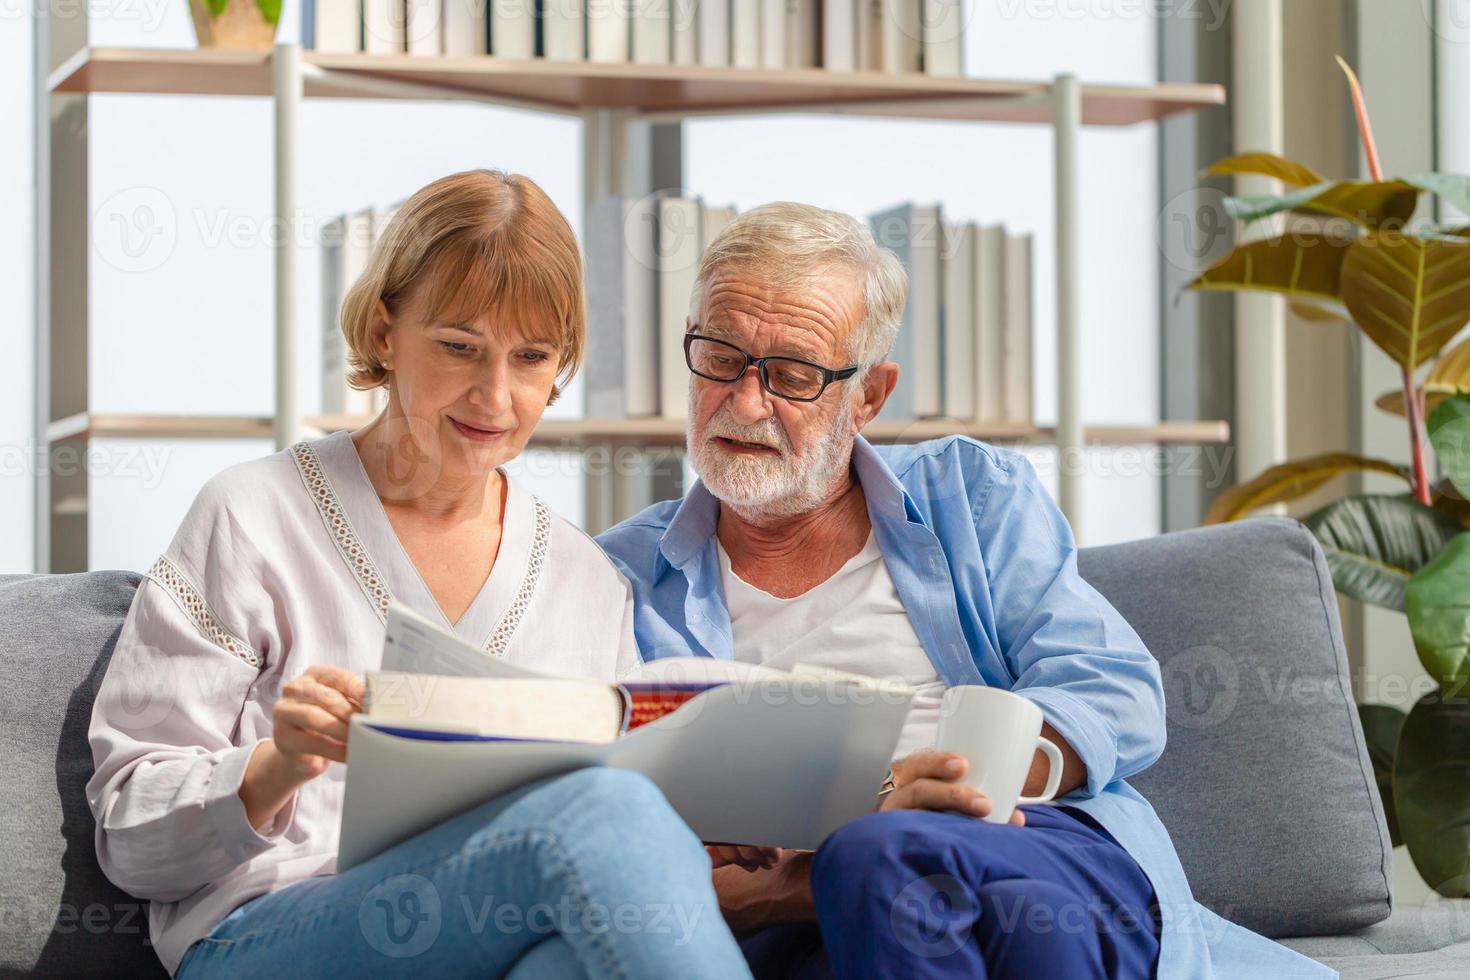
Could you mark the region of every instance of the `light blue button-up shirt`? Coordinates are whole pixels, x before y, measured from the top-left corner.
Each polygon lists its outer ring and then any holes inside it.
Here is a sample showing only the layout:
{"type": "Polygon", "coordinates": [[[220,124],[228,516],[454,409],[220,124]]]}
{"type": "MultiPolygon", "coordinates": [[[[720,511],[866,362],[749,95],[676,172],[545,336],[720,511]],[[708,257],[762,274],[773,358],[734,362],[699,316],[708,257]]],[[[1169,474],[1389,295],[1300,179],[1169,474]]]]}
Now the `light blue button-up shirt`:
{"type": "MultiPolygon", "coordinates": [[[[1195,902],[1167,831],[1148,802],[1124,780],[1155,762],[1165,744],[1164,700],[1158,665],[1130,624],[1078,574],[1072,531],[1025,455],[965,438],[953,437],[915,445],[877,448],[858,437],[852,456],[875,533],[893,582],[923,647],[946,685],[1000,686],[1031,699],[1086,764],[1088,783],[1059,799],[1097,819],[1138,862],[1154,886],[1164,920],[1159,967],[1160,977],[1333,977],[1333,971],[1216,915],[1195,902]]],[[[636,602],[635,631],[642,658],[702,655],[732,660],[734,646],[715,545],[719,501],[697,482],[683,500],[657,504],[596,539],[630,580],[636,602]]]]}

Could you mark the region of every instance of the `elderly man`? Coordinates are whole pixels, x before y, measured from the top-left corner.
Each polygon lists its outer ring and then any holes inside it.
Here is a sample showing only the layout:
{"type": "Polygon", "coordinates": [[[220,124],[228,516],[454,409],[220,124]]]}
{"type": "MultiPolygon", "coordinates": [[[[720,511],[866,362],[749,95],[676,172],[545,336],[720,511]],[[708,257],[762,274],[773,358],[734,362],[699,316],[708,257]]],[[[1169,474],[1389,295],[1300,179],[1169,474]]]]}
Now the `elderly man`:
{"type": "MultiPolygon", "coordinates": [[[[634,586],[637,639],[644,659],[695,654],[786,667],[798,661],[902,680],[918,690],[879,809],[835,832],[814,855],[722,848],[727,865],[714,872],[723,907],[758,976],[868,976],[1203,977],[1233,975],[1314,976],[1331,972],[1196,905],[1168,836],[1149,804],[1124,781],[1159,758],[1166,736],[1158,666],[1133,630],[1078,574],[1072,532],[1025,456],[963,437],[880,450],[859,436],[894,389],[900,367],[886,360],[905,303],[905,272],[864,226],[846,215],[780,202],[740,216],[710,245],[698,271],[684,346],[691,377],[688,450],[701,479],[682,500],[656,505],[598,538],[634,586]],[[958,782],[966,761],[933,751],[941,693],[953,684],[1001,686],[1034,701],[1065,761],[1058,806],[1023,806],[1008,825],[980,821],[991,801],[958,782]]],[[[1036,765],[1026,792],[1039,792],[1045,768],[1036,765]]]]}

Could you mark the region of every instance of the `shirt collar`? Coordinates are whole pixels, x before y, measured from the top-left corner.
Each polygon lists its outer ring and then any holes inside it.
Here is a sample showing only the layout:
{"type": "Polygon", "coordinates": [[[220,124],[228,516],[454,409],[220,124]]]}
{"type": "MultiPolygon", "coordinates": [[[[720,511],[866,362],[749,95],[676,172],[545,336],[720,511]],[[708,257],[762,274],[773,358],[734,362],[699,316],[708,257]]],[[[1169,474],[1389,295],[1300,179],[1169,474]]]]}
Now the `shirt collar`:
{"type": "MultiPolygon", "coordinates": [[[[696,481],[679,504],[660,541],[660,555],[669,566],[681,569],[704,549],[716,533],[720,503],[701,481],[696,481]]],[[[876,524],[881,520],[923,523],[919,512],[893,470],[874,447],[860,434],[854,441],[852,459],[870,513],[876,524]]]]}

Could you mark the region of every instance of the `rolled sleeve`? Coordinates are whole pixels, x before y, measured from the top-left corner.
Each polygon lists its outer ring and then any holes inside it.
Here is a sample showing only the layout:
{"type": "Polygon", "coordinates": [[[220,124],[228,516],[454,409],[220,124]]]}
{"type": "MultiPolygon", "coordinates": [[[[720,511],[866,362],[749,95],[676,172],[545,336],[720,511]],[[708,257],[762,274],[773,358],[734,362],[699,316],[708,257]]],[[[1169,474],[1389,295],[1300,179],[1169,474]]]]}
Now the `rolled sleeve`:
{"type": "Polygon", "coordinates": [[[226,751],[213,768],[203,802],[203,807],[219,839],[220,845],[233,860],[241,863],[272,847],[284,834],[294,815],[297,794],[293,794],[288,804],[280,809],[264,831],[258,831],[250,822],[242,799],[239,794],[248,762],[254,751],[266,738],[254,743],[226,751]]]}
{"type": "Polygon", "coordinates": [[[96,852],[103,871],[115,884],[136,897],[168,902],[178,901],[275,845],[283,837],[294,815],[294,799],[262,834],[250,826],[239,791],[249,757],[260,740],[242,746],[232,743],[238,717],[260,670],[239,653],[230,651],[202,631],[172,589],[148,578],[139,587],[95,700],[89,730],[95,769],[85,791],[96,822],[96,852]]]}
{"type": "Polygon", "coordinates": [[[984,546],[1000,651],[1014,681],[1012,689],[1040,706],[1048,722],[1068,741],[1087,767],[1086,793],[1093,796],[1114,779],[1125,778],[1150,766],[1162,752],[1165,736],[1163,693],[1158,665],[1137,634],[1107,600],[1082,578],[1077,568],[1074,538],[1064,516],[1046,491],[1029,460],[1018,454],[993,488],[975,521],[984,546]]]}
{"type": "Polygon", "coordinates": [[[1116,739],[1107,722],[1082,699],[1058,687],[1034,687],[1015,691],[1041,708],[1045,721],[1063,737],[1080,758],[1086,768],[1087,780],[1084,790],[1086,796],[1097,795],[1113,778],[1117,760],[1116,739]]]}

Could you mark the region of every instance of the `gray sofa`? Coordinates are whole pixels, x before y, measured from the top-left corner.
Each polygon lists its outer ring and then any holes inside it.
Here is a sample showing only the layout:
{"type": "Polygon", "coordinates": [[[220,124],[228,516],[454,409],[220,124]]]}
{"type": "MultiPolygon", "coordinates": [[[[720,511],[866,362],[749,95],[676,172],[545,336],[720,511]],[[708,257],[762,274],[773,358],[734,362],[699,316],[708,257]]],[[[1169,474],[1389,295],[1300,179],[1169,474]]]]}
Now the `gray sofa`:
{"type": "MultiPolygon", "coordinates": [[[[1219,913],[1327,963],[1349,978],[1470,977],[1470,902],[1439,900],[1422,907],[1390,909],[1391,851],[1350,691],[1332,583],[1314,538],[1293,520],[1265,519],[1082,551],[1081,571],[1132,623],[1161,662],[1168,695],[1169,744],[1160,762],[1133,782],[1153,803],[1169,828],[1199,900],[1219,913]]],[[[90,707],[139,576],[115,570],[84,575],[0,577],[0,705],[3,711],[0,856],[6,880],[0,912],[0,976],[161,976],[147,941],[146,907],[103,879],[93,853],[93,823],[82,790],[92,768],[86,734],[90,707]]]]}

